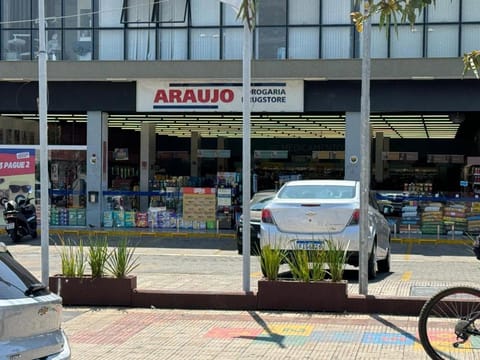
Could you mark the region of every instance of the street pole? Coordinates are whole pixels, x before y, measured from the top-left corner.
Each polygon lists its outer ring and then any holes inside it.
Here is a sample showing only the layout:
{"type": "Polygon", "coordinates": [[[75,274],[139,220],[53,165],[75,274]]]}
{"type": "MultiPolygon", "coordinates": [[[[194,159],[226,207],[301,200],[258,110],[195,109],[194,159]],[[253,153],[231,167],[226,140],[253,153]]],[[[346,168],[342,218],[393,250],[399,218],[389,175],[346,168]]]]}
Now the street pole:
{"type": "MultiPolygon", "coordinates": [[[[371,166],[370,155],[370,124],[369,120],[370,112],[370,84],[371,56],[370,52],[371,46],[371,24],[370,17],[367,16],[364,22],[362,35],[363,39],[362,50],[361,105],[360,148],[360,186],[361,190],[360,195],[360,231],[359,235],[360,239],[359,250],[359,294],[368,295],[368,253],[370,249],[368,249],[368,239],[369,235],[368,214],[370,183],[370,170],[371,166]]],[[[363,7],[364,14],[368,14],[369,9],[367,0],[363,1],[364,9],[363,7]]]]}
{"type": "Polygon", "coordinates": [[[40,158],[40,192],[41,244],[41,275],[43,284],[48,285],[49,273],[49,230],[48,205],[49,201],[48,188],[48,151],[47,122],[47,63],[45,21],[45,7],[44,0],[38,0],[39,26],[39,40],[38,63],[38,87],[39,95],[38,100],[39,122],[40,158]]]}
{"type": "Polygon", "coordinates": [[[251,250],[250,233],[250,209],[251,187],[250,179],[251,177],[251,137],[250,114],[251,61],[252,53],[252,33],[248,25],[248,20],[244,19],[244,26],[243,49],[242,65],[243,63],[242,80],[243,97],[242,108],[243,117],[242,168],[242,209],[243,225],[242,234],[243,256],[243,291],[250,292],[250,254],[251,250]]]}

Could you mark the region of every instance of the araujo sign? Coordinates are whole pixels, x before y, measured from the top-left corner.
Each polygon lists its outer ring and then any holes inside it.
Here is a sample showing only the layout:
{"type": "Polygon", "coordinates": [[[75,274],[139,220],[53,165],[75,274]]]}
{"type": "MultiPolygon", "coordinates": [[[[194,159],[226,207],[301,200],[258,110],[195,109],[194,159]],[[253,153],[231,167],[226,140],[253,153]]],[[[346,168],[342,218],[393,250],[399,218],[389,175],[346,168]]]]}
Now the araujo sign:
{"type": "MultiPolygon", "coordinates": [[[[242,112],[242,82],[203,82],[197,81],[187,82],[156,80],[138,80],[137,85],[137,112],[183,112],[187,111],[218,112],[242,112]]],[[[257,81],[252,83],[250,95],[251,111],[256,112],[303,112],[303,80],[289,80],[287,81],[257,81]]]]}

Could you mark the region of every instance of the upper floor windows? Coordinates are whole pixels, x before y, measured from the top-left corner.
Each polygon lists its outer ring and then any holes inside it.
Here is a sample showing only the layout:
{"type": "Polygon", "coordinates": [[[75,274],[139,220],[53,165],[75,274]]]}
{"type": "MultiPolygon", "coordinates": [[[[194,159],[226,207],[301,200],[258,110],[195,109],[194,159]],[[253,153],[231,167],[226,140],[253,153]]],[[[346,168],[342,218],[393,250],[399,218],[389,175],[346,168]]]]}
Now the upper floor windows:
{"type": "MultiPolygon", "coordinates": [[[[49,0],[45,2],[47,38],[47,49],[50,60],[197,60],[242,59],[243,24],[230,5],[213,0],[49,0]]],[[[253,56],[257,59],[320,59],[353,58],[361,56],[361,37],[355,30],[349,17],[353,4],[353,0],[262,0],[258,2],[257,25],[253,35],[253,56]]],[[[396,30],[378,28],[378,16],[373,18],[372,45],[372,57],[381,58],[436,57],[461,57],[463,53],[479,47],[478,40],[480,33],[480,8],[477,0],[451,0],[438,2],[419,16],[415,26],[402,25],[396,30]]],[[[2,60],[35,60],[38,48],[38,0],[1,0],[0,5],[0,54],[2,60]]]]}

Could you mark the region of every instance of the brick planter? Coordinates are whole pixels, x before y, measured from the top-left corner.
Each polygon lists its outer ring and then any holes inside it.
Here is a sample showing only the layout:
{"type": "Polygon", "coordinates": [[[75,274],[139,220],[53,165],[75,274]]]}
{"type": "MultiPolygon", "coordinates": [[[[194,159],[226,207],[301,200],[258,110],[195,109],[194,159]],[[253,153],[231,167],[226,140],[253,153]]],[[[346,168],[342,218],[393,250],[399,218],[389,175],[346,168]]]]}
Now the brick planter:
{"type": "Polygon", "coordinates": [[[309,282],[303,282],[291,280],[278,280],[274,281],[264,280],[259,280],[257,298],[258,310],[281,310],[304,311],[330,311],[334,312],[345,311],[347,307],[347,287],[348,285],[346,281],[336,282],[327,281],[309,282]]]}
{"type": "Polygon", "coordinates": [[[56,275],[49,278],[49,286],[51,291],[60,295],[63,299],[63,305],[70,305],[95,306],[131,306],[133,290],[137,287],[137,276],[129,276],[125,278],[117,278],[109,277],[93,278],[87,275],[82,277],[67,277],[60,275],[56,275]]]}

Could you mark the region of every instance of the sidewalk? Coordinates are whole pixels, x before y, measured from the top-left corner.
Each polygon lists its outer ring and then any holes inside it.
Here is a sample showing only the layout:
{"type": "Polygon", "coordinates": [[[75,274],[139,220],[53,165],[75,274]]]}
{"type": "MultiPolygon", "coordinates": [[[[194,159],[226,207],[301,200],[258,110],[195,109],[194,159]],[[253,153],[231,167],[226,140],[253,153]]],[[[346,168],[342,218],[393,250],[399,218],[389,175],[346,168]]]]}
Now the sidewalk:
{"type": "Polygon", "coordinates": [[[89,308],[66,308],[63,326],[70,340],[73,360],[157,359],[220,359],[305,359],[326,360],[383,359],[396,360],[428,359],[416,337],[417,318],[376,315],[288,313],[275,313],[235,311],[196,311],[188,310],[89,308]]]}

